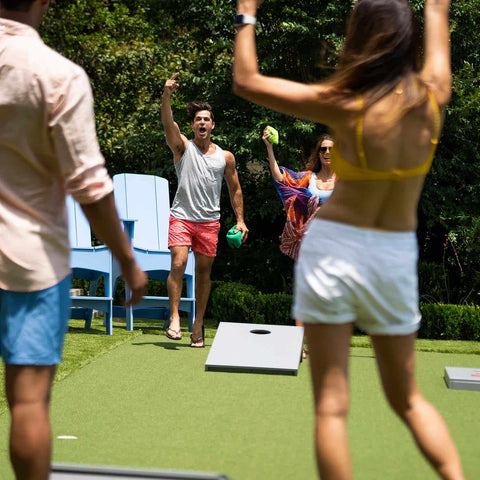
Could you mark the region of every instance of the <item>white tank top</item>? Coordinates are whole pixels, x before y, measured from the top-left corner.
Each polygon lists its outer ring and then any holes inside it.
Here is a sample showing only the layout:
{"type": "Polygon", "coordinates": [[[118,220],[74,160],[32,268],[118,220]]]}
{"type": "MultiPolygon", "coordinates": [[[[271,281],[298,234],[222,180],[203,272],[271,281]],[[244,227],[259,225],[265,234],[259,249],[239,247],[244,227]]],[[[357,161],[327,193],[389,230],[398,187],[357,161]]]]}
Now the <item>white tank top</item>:
{"type": "Polygon", "coordinates": [[[171,209],[171,213],[175,218],[202,223],[218,220],[220,216],[220,200],[221,190],[226,164],[224,152],[219,146],[215,144],[215,152],[211,155],[203,155],[193,141],[189,141],[186,149],[180,161],[175,164],[178,181],[178,188],[171,209]]]}
{"type": "Polygon", "coordinates": [[[317,173],[313,172],[309,183],[308,189],[312,195],[317,196],[319,197],[322,202],[326,201],[331,195],[333,191],[334,190],[321,190],[316,187],[316,174],[317,173]]]}

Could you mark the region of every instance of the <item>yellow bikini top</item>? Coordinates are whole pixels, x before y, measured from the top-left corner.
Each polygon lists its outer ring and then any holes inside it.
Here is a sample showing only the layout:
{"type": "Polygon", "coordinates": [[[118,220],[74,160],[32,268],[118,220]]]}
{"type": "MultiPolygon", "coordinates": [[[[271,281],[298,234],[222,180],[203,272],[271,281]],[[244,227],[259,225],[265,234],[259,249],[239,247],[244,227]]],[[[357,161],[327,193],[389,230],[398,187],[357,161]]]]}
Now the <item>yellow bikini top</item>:
{"type": "Polygon", "coordinates": [[[366,180],[400,180],[405,177],[410,177],[423,175],[427,174],[432,164],[440,133],[440,111],[434,95],[429,90],[428,94],[434,110],[434,121],[435,123],[433,136],[431,140],[431,147],[426,161],[422,164],[409,169],[377,170],[368,168],[366,157],[363,145],[363,112],[362,114],[363,101],[362,97],[358,96],[357,101],[359,105],[359,112],[357,116],[356,135],[356,144],[358,157],[360,162],[359,166],[353,164],[347,161],[339,154],[338,149],[333,149],[331,156],[332,167],[336,175],[339,180],[355,181],[366,180]]]}

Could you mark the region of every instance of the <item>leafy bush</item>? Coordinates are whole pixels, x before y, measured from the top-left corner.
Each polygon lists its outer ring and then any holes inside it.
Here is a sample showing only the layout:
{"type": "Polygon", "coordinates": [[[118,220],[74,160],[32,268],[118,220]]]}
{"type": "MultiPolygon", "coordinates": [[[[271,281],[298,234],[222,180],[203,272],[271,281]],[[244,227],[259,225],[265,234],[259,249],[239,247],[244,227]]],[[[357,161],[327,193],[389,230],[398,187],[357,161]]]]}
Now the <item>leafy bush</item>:
{"type": "Polygon", "coordinates": [[[292,300],[291,295],[281,293],[269,294],[264,294],[256,290],[253,286],[235,282],[216,282],[215,289],[211,296],[212,302],[211,312],[213,318],[217,323],[223,321],[247,323],[287,325],[295,325],[290,313],[292,300]]]}
{"type": "MultiPolygon", "coordinates": [[[[292,301],[292,295],[282,293],[266,294],[259,292],[253,286],[232,282],[217,282],[215,290],[212,295],[212,317],[217,323],[222,321],[249,323],[285,325],[295,325],[290,313],[292,301]]],[[[430,339],[455,340],[469,340],[480,341],[480,306],[474,306],[421,303],[420,308],[423,317],[419,334],[419,338],[430,339]]],[[[360,333],[356,328],[355,332],[360,333]]]]}
{"type": "Polygon", "coordinates": [[[419,289],[420,301],[426,303],[448,303],[448,295],[447,288],[449,280],[448,273],[442,265],[429,262],[419,262],[418,269],[419,289]]]}
{"type": "Polygon", "coordinates": [[[476,306],[433,304],[421,304],[422,321],[419,333],[419,338],[451,340],[471,340],[480,341],[480,307],[476,306]]]}
{"type": "MultiPolygon", "coordinates": [[[[261,132],[268,123],[281,131],[281,141],[274,151],[279,163],[297,170],[301,167],[325,127],[269,110],[232,95],[231,67],[234,30],[231,20],[236,5],[230,0],[182,2],[182,9],[177,1],[89,0],[67,1],[52,2],[40,31],[46,43],[81,65],[90,76],[95,96],[96,121],[100,145],[111,174],[123,172],[157,174],[168,179],[172,198],[177,182],[171,152],[166,143],[160,119],[160,107],[164,81],[175,72],[180,72],[181,87],[171,99],[174,116],[184,134],[192,135],[184,107],[191,100],[204,99],[214,107],[216,122],[214,141],[235,155],[244,198],[246,222],[250,230],[248,242],[233,253],[221,238],[214,268],[219,279],[251,283],[264,293],[291,292],[292,262],[278,250],[278,239],[285,221],[285,214],[271,179],[261,132]]],[[[419,208],[419,235],[422,261],[438,265],[441,270],[440,283],[436,284],[425,275],[426,286],[421,288],[422,300],[449,303],[480,303],[479,219],[480,201],[478,190],[480,175],[480,91],[478,87],[480,66],[480,37],[478,0],[456,0],[451,9],[453,97],[446,110],[446,120],[431,172],[427,177],[419,208]]],[[[316,0],[295,3],[278,0],[264,3],[256,37],[261,70],[264,74],[307,83],[319,81],[332,73],[343,43],[346,17],[351,12],[351,2],[316,0]],[[326,12],[317,16],[311,12],[326,12]]],[[[235,219],[225,188],[222,197],[222,238],[235,219]]],[[[424,0],[412,0],[412,6],[421,20],[424,0]]]]}
{"type": "Polygon", "coordinates": [[[265,320],[265,324],[286,325],[294,325],[295,323],[291,315],[292,297],[291,295],[282,293],[275,293],[273,294],[259,294],[262,306],[262,310],[265,320]]]}
{"type": "Polygon", "coordinates": [[[245,323],[256,323],[261,324],[265,323],[265,319],[262,313],[262,301],[254,286],[231,282],[218,286],[212,294],[212,313],[213,319],[217,322],[223,321],[245,323]]]}

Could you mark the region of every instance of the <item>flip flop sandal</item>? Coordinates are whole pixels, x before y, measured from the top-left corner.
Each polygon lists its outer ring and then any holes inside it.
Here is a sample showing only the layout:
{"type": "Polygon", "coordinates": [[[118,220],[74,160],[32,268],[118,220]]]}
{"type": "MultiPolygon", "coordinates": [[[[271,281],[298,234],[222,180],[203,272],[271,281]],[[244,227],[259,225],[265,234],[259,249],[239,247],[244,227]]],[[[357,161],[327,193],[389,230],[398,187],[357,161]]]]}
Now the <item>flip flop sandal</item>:
{"type": "Polygon", "coordinates": [[[181,330],[175,330],[172,328],[168,327],[166,331],[166,337],[172,340],[181,340],[182,336],[181,335],[181,330]],[[175,336],[169,334],[169,331],[177,335],[175,336]],[[179,335],[181,336],[178,336],[179,335]]]}
{"type": "Polygon", "coordinates": [[[202,325],[202,335],[194,340],[193,335],[194,334],[190,335],[191,342],[190,347],[193,348],[203,348],[205,347],[204,328],[202,325]],[[202,342],[202,345],[194,345],[194,343],[200,343],[198,342],[202,342]]]}

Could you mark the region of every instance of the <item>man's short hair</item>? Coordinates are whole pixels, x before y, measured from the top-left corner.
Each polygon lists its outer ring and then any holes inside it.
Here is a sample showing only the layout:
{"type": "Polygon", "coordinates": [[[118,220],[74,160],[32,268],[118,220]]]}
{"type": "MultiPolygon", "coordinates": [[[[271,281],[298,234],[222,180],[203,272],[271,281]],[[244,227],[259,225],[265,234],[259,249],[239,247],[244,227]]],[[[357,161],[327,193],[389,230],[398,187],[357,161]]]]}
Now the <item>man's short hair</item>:
{"type": "Polygon", "coordinates": [[[209,111],[211,116],[212,121],[214,121],[214,117],[211,105],[205,102],[199,101],[195,101],[197,102],[190,102],[187,106],[187,116],[190,121],[193,122],[198,111],[209,111]]]}
{"type": "Polygon", "coordinates": [[[0,4],[4,9],[14,11],[18,11],[27,12],[35,1],[36,0],[0,0],[0,4]]]}

